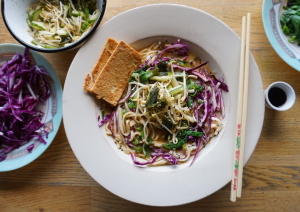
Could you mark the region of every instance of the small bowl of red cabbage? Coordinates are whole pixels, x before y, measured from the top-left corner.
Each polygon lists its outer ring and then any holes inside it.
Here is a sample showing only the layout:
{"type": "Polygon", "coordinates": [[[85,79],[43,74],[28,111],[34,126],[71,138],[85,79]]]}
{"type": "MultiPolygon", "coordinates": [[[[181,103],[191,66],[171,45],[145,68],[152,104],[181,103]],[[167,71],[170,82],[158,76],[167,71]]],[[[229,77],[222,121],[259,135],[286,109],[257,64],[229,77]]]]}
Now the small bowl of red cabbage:
{"type": "Polygon", "coordinates": [[[58,77],[55,71],[47,60],[38,53],[20,45],[12,44],[0,44],[0,172],[15,170],[24,166],[30,163],[40,156],[49,146],[53,140],[59,128],[62,118],[62,88],[58,77]]]}

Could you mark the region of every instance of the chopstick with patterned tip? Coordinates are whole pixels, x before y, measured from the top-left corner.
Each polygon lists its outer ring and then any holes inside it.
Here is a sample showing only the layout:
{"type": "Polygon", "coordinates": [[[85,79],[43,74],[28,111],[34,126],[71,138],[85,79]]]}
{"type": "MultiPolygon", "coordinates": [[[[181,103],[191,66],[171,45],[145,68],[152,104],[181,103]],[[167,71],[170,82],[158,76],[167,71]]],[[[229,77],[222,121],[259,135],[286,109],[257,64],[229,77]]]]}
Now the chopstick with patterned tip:
{"type": "Polygon", "coordinates": [[[249,70],[250,34],[251,17],[251,13],[246,14],[248,15],[242,18],[242,34],[241,38],[240,59],[240,74],[239,79],[238,102],[237,113],[235,141],[234,149],[233,164],[232,172],[231,193],[230,200],[234,202],[236,201],[236,197],[241,197],[242,183],[243,169],[243,165],[245,134],[246,124],[247,106],[248,86],[249,70]]]}

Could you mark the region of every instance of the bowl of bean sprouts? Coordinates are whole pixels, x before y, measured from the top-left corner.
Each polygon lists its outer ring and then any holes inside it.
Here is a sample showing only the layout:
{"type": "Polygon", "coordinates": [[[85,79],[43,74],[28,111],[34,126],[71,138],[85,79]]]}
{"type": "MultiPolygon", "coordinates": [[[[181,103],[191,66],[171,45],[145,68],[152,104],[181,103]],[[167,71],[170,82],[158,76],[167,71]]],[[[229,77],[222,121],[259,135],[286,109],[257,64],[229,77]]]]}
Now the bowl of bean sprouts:
{"type": "Polygon", "coordinates": [[[97,29],[103,17],[106,6],[106,0],[25,0],[23,1],[1,0],[1,11],[4,22],[8,30],[11,34],[18,42],[26,47],[39,52],[51,53],[74,49],[82,46],[85,41],[90,38],[97,29]]]}

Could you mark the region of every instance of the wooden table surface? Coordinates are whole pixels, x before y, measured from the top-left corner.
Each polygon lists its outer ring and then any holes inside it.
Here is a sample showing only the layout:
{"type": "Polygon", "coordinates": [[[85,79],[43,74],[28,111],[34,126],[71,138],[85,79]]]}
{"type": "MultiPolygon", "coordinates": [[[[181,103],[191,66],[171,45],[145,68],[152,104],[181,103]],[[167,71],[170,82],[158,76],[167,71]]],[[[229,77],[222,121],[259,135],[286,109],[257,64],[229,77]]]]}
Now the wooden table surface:
{"type": "MultiPolygon", "coordinates": [[[[27,166],[14,171],[0,173],[0,211],[173,211],[178,212],[187,209],[191,211],[266,211],[270,212],[279,211],[300,211],[300,136],[299,132],[300,120],[300,85],[299,81],[300,73],[289,66],[278,56],[269,43],[264,31],[262,21],[262,0],[167,0],[163,1],[155,0],[108,0],[106,11],[102,23],[122,12],[140,6],[157,3],[176,3],[194,7],[210,13],[224,22],[240,36],[241,17],[248,12],[252,12],[251,51],[258,65],[265,88],[274,81],[284,81],[290,84],[295,90],[297,97],[294,107],[288,111],[282,112],[266,109],[263,130],[256,149],[244,169],[243,188],[242,198],[238,199],[236,203],[230,202],[230,183],[212,195],[198,201],[183,206],[160,208],[141,205],[127,201],[109,192],[91,178],[81,166],[71,150],[62,124],[54,141],[42,156],[27,166]]],[[[43,54],[50,62],[56,71],[63,87],[68,69],[77,50],[53,54],[43,54]]],[[[6,29],[1,16],[0,23],[0,43],[17,43],[6,29]]],[[[193,24],[197,25],[196,19],[193,24]]]]}

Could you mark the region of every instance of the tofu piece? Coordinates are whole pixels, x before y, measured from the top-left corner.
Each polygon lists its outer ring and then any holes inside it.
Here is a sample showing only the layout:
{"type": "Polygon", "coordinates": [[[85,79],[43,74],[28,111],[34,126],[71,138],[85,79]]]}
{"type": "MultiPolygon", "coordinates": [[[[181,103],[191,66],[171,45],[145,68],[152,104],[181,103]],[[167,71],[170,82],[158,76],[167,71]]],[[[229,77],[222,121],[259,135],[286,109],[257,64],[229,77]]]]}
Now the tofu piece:
{"type": "Polygon", "coordinates": [[[131,75],[142,63],[142,58],[140,54],[135,50],[124,42],[122,40],[118,45],[113,53],[107,62],[102,71],[98,76],[91,90],[95,94],[98,99],[102,99],[114,106],[115,106],[120,99],[124,91],[128,84],[131,75]]]}
{"type": "Polygon", "coordinates": [[[106,63],[110,57],[117,46],[118,44],[118,42],[111,38],[109,38],[106,43],[104,48],[102,51],[101,55],[93,69],[91,73],[86,75],[84,85],[84,90],[88,92],[91,92],[91,90],[95,82],[95,81],[101,72],[106,63]]]}

